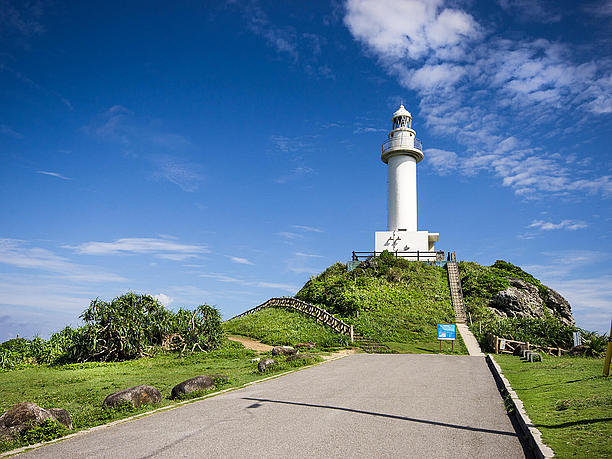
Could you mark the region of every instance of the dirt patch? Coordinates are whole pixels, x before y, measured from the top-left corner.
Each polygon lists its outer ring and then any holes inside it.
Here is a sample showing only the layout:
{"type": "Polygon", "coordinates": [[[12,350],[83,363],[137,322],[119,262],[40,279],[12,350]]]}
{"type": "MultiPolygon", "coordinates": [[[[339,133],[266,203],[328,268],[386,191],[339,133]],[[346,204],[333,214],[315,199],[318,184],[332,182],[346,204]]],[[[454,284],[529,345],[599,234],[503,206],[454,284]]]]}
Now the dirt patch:
{"type": "Polygon", "coordinates": [[[346,350],[342,350],[334,352],[329,355],[322,355],[321,357],[325,360],[329,360],[333,358],[339,357],[343,357],[349,355],[354,354],[358,351],[355,349],[344,349],[346,350]]]}
{"type": "Polygon", "coordinates": [[[249,338],[241,336],[228,336],[229,340],[241,343],[245,348],[257,351],[272,351],[273,346],[268,345],[256,340],[249,338]]]}

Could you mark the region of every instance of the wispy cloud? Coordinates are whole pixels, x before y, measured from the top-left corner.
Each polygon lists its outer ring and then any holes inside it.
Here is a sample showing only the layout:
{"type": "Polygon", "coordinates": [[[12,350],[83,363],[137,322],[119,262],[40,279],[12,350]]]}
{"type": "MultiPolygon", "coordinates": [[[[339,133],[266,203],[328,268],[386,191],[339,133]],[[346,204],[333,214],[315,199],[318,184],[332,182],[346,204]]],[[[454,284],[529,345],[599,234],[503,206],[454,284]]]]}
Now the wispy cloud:
{"type": "Polygon", "coordinates": [[[22,139],[24,138],[23,134],[20,133],[16,131],[10,127],[4,124],[0,124],[0,134],[17,139],[22,139]]]}
{"type": "Polygon", "coordinates": [[[286,184],[301,178],[314,172],[314,170],[307,166],[298,166],[289,171],[287,174],[281,176],[274,179],[275,182],[279,184],[286,184]]]}
{"type": "Polygon", "coordinates": [[[46,175],[62,179],[63,180],[72,180],[71,178],[55,172],[45,171],[36,171],[36,173],[44,175],[46,175]]]}
{"type": "Polygon", "coordinates": [[[249,265],[253,265],[253,263],[249,260],[246,258],[232,256],[228,257],[234,262],[240,264],[249,265]]]}
{"type": "Polygon", "coordinates": [[[199,277],[212,279],[219,282],[236,284],[250,287],[267,288],[283,290],[294,294],[299,288],[298,286],[291,284],[260,281],[251,281],[220,273],[202,273],[199,277]]]}
{"type": "Polygon", "coordinates": [[[559,22],[563,17],[564,12],[569,12],[569,10],[563,7],[557,2],[553,0],[498,0],[498,4],[504,9],[504,11],[519,21],[543,23],[546,24],[559,22]]]}
{"type": "MultiPolygon", "coordinates": [[[[344,21],[353,36],[365,45],[369,53],[377,57],[380,65],[406,88],[416,91],[420,101],[421,112],[434,133],[451,137],[466,147],[465,151],[450,152],[438,149],[429,149],[434,156],[431,163],[442,175],[454,170],[467,176],[486,171],[498,176],[504,186],[510,187],[518,194],[527,198],[575,193],[612,195],[612,177],[575,163],[569,168],[564,155],[546,151],[539,144],[538,127],[546,126],[549,133],[551,124],[560,136],[567,135],[568,142],[576,139],[556,123],[564,115],[570,116],[579,124],[584,119],[612,112],[612,61],[606,59],[594,60],[585,59],[569,45],[538,38],[509,39],[491,29],[481,26],[473,16],[457,7],[458,3],[441,0],[347,0],[344,21]],[[516,124],[515,119],[530,119],[528,124],[516,124]]],[[[526,5],[520,0],[508,0],[503,5],[526,5]]]]}
{"type": "Polygon", "coordinates": [[[38,1],[32,2],[22,2],[20,1],[14,2],[7,0],[0,0],[0,24],[5,33],[10,32],[18,34],[24,37],[29,37],[41,34],[45,32],[45,28],[42,22],[42,18],[44,13],[43,6],[43,2],[38,1]]]}
{"type": "Polygon", "coordinates": [[[292,228],[307,232],[321,233],[325,232],[321,229],[316,227],[303,225],[292,225],[292,228]]]}
{"type": "Polygon", "coordinates": [[[324,258],[323,256],[315,254],[311,254],[302,252],[296,252],[295,255],[299,257],[316,258],[324,258]]]}
{"type": "Polygon", "coordinates": [[[557,230],[563,229],[572,231],[574,230],[583,229],[588,227],[587,223],[577,220],[563,220],[558,223],[548,222],[541,220],[535,220],[527,227],[532,228],[536,228],[544,231],[557,230]]]}
{"type": "Polygon", "coordinates": [[[302,234],[291,232],[286,231],[282,231],[280,232],[274,233],[274,234],[289,240],[302,239],[304,236],[302,234]]]}
{"type": "Polygon", "coordinates": [[[77,264],[66,258],[57,255],[50,250],[38,247],[30,247],[28,243],[24,241],[12,239],[0,239],[0,263],[14,266],[20,268],[45,271],[58,274],[62,277],[71,279],[75,281],[90,282],[110,282],[125,281],[125,278],[115,274],[105,272],[95,267],[77,264]]]}
{"type": "Polygon", "coordinates": [[[198,190],[200,184],[204,179],[203,174],[199,172],[200,166],[196,164],[181,161],[171,156],[164,155],[153,159],[157,169],[153,174],[155,178],[164,179],[176,185],[186,192],[193,192],[198,190]]]}
{"type": "Polygon", "coordinates": [[[97,255],[138,254],[149,254],[158,258],[167,259],[178,261],[196,257],[202,254],[210,252],[206,245],[184,244],[172,240],[157,238],[122,238],[111,242],[101,242],[95,241],[87,242],[74,246],[67,245],[63,247],[74,250],[77,254],[97,255]]]}

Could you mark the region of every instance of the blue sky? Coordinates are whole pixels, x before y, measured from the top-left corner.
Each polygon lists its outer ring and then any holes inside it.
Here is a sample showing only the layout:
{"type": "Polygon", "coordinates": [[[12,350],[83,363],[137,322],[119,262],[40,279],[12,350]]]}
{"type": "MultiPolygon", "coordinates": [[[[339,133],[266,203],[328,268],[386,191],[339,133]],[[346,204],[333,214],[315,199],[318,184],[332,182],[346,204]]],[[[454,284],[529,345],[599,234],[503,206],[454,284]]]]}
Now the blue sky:
{"type": "Polygon", "coordinates": [[[293,295],[308,278],[336,261],[348,261],[352,250],[373,250],[374,232],[386,229],[386,167],[380,160],[380,147],[391,125],[390,117],[401,101],[414,115],[413,127],[424,144],[425,160],[418,165],[419,229],[440,233],[439,249],[456,251],[458,258],[488,264],[503,258],[525,268],[570,299],[578,326],[606,332],[612,315],[611,220],[612,175],[610,159],[612,104],[612,1],[561,2],[537,0],[457,1],[429,0],[355,0],[327,2],[149,2],[0,1],[0,339],[49,333],[68,324],[78,324],[79,313],[95,298],[110,299],[131,290],[153,294],[170,307],[216,304],[226,319],[273,296],[293,295]]]}

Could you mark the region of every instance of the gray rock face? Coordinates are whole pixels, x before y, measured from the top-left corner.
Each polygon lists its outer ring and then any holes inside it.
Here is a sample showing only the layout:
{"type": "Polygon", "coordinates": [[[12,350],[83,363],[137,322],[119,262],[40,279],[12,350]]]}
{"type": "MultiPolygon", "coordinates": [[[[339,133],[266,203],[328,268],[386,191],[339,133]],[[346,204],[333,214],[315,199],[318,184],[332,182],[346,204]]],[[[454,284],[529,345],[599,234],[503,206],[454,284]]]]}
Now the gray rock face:
{"type": "Polygon", "coordinates": [[[293,347],[289,346],[277,346],[272,349],[272,355],[293,355],[298,353],[298,350],[293,347]]]}
{"type": "Polygon", "coordinates": [[[560,318],[564,322],[569,325],[574,325],[575,321],[572,315],[571,311],[571,307],[568,301],[564,298],[557,292],[551,288],[547,288],[548,293],[548,297],[546,300],[546,304],[548,308],[552,310],[554,315],[560,318]]]}
{"type": "Polygon", "coordinates": [[[295,345],[296,348],[301,349],[314,349],[316,346],[316,344],[312,342],[307,342],[305,343],[300,343],[295,345]]]}
{"type": "Polygon", "coordinates": [[[221,375],[200,375],[177,384],[172,390],[171,394],[172,398],[177,398],[183,395],[197,391],[209,390],[215,387],[215,380],[220,378],[227,379],[227,376],[221,375]]]}
{"type": "Polygon", "coordinates": [[[269,367],[277,364],[277,361],[272,359],[267,358],[262,360],[258,363],[258,371],[263,372],[265,372],[269,367]]]}
{"type": "Polygon", "coordinates": [[[128,403],[135,407],[138,407],[143,404],[156,404],[161,402],[161,394],[159,390],[154,387],[145,385],[137,386],[122,390],[109,395],[105,399],[102,406],[111,407],[123,403],[128,403]]]}
{"type": "Polygon", "coordinates": [[[59,408],[45,409],[31,402],[21,402],[13,406],[0,417],[0,440],[7,440],[14,436],[22,434],[34,425],[39,425],[48,419],[52,419],[62,424],[70,430],[72,426],[70,417],[67,411],[59,408]]]}
{"type": "Polygon", "coordinates": [[[554,316],[566,324],[573,324],[574,320],[571,314],[571,309],[569,303],[560,295],[552,289],[548,289],[548,295],[546,302],[542,300],[538,288],[531,284],[520,279],[510,278],[510,287],[497,293],[490,301],[488,306],[493,312],[502,317],[521,317],[542,318],[549,314],[554,316]]]}

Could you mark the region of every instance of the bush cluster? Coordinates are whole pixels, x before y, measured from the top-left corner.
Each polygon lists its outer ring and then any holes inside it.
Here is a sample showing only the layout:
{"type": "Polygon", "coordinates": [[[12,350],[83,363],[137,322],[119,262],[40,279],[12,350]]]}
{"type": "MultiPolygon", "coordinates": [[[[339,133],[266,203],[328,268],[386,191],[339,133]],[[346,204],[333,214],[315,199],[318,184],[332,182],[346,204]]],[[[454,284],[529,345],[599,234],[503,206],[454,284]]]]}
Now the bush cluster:
{"type": "Polygon", "coordinates": [[[29,340],[18,338],[0,344],[0,369],[8,370],[31,364],[62,364],[92,361],[117,361],[133,359],[147,355],[155,348],[164,346],[168,349],[182,352],[205,351],[219,348],[223,339],[223,332],[220,313],[216,308],[206,305],[200,306],[193,311],[184,309],[174,312],[165,308],[151,296],[128,293],[108,302],[94,299],[81,316],[86,325],[76,328],[67,327],[51,336],[49,340],[44,340],[39,337],[29,340]]]}

